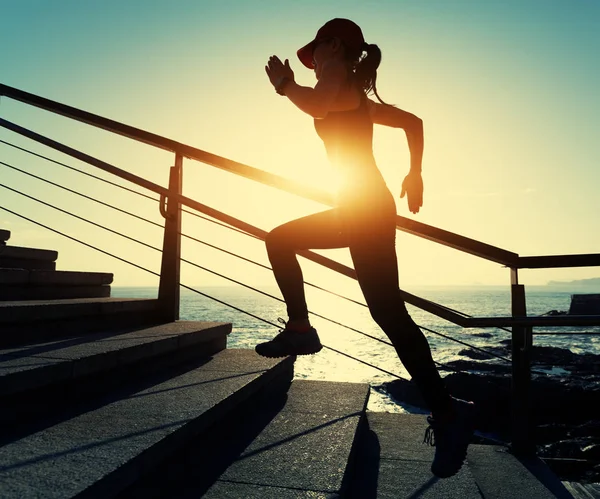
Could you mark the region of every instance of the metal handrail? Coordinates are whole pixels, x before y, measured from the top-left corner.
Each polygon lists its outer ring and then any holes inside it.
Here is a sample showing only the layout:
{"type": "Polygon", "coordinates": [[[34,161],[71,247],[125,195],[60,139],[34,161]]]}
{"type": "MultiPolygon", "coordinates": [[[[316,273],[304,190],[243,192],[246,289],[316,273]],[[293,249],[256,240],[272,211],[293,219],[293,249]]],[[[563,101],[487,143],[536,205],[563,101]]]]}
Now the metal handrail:
{"type": "Polygon", "coordinates": [[[520,256],[517,262],[518,268],[525,269],[539,269],[594,266],[600,266],[600,254],[573,254],[569,255],[530,256],[520,256]]]}
{"type": "MultiPolygon", "coordinates": [[[[329,206],[334,204],[332,194],[300,183],[202,150],[138,128],[134,127],[2,84],[0,84],[0,96],[5,96],[28,104],[152,146],[173,152],[182,156],[199,161],[235,174],[329,206]]],[[[513,268],[548,268],[594,266],[600,266],[600,254],[533,256],[520,256],[513,252],[404,217],[397,215],[397,228],[403,231],[440,244],[513,268]]],[[[2,120],[2,125],[17,132],[18,125],[2,120]]]]}
{"type": "MultiPolygon", "coordinates": [[[[333,197],[328,193],[285,178],[202,150],[125,124],[6,85],[0,83],[0,95],[73,119],[152,146],[173,152],[187,158],[193,159],[267,185],[328,205],[333,205],[333,197]]],[[[593,266],[600,266],[600,254],[533,256],[520,256],[516,253],[397,215],[397,228],[403,231],[464,252],[513,268],[551,268],[593,266]]],[[[1,125],[19,133],[26,129],[1,119],[1,125]]],[[[121,177],[143,186],[131,178],[112,172],[121,177]]]]}
{"type": "MultiPolygon", "coordinates": [[[[202,162],[229,172],[288,192],[330,206],[334,204],[332,195],[324,191],[300,183],[205,151],[138,128],[131,126],[2,84],[0,84],[0,95],[76,120],[149,145],[179,154],[184,157],[202,162]]],[[[547,268],[593,266],[600,266],[600,254],[536,256],[520,256],[513,252],[398,215],[397,216],[397,228],[407,233],[513,268],[547,268]]],[[[2,126],[17,131],[18,125],[2,120],[2,126]]]]}
{"type": "MultiPolygon", "coordinates": [[[[238,175],[329,206],[335,205],[333,196],[326,192],[300,183],[202,150],[125,124],[11,87],[0,83],[0,94],[25,103],[125,137],[193,159],[238,175]]],[[[513,267],[518,258],[517,254],[485,243],[397,215],[397,228],[403,231],[452,248],[504,265],[513,267]]],[[[2,126],[17,131],[18,126],[2,119],[2,126]]]]}

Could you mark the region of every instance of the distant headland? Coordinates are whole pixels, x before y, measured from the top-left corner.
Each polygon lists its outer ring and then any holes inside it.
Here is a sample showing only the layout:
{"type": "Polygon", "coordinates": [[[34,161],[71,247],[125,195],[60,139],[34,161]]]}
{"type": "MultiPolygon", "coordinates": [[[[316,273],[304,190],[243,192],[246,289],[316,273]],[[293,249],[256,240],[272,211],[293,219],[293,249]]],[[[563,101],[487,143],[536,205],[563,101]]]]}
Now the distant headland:
{"type": "Polygon", "coordinates": [[[600,277],[596,278],[582,279],[570,281],[550,281],[546,284],[549,286],[558,286],[563,287],[567,286],[572,287],[593,287],[600,288],[600,277]]]}

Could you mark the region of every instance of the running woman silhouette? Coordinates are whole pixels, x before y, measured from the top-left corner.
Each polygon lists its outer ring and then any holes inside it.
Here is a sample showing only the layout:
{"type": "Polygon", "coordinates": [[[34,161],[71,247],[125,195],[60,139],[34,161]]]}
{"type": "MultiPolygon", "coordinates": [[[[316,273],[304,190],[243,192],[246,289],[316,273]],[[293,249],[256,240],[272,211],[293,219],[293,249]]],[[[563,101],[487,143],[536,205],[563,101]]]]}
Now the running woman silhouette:
{"type": "Polygon", "coordinates": [[[349,248],[357,278],[372,317],[390,339],[399,357],[419,389],[431,412],[425,441],[437,447],[431,470],[438,477],[450,477],[461,469],[473,431],[475,404],[451,397],[436,368],[425,336],[409,315],[400,293],[395,245],[396,223],[396,203],[375,162],[372,145],[374,124],[404,129],[410,153],[410,169],[403,181],[400,198],[407,197],[409,211],[416,214],[423,204],[423,184],[421,172],[424,141],[422,120],[410,113],[383,102],[377,93],[376,82],[381,53],[377,45],[365,43],[361,28],[351,20],[336,18],[322,25],[314,39],[296,52],[303,66],[315,71],[317,82],[314,88],[297,85],[288,59],[283,62],[275,55],[270,57],[265,70],[277,93],[286,97],[302,111],[313,117],[316,131],[324,143],[328,158],[341,177],[335,208],[286,223],[272,230],[266,238],[266,247],[275,277],[287,307],[288,319],[283,329],[272,340],[255,346],[257,354],[268,357],[313,354],[323,349],[316,330],[311,326],[305,298],[302,272],[295,251],[309,249],[349,248]],[[375,102],[367,97],[371,91],[380,102],[375,102]]]}

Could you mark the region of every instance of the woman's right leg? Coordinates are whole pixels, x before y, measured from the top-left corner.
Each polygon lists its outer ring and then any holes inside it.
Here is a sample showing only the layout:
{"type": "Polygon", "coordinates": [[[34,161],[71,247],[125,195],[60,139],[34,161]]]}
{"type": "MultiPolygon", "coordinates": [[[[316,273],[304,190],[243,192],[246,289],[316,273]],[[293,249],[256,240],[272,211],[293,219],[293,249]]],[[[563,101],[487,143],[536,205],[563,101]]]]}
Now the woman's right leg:
{"type": "Polygon", "coordinates": [[[303,278],[302,272],[296,256],[296,251],[310,249],[328,249],[344,247],[348,245],[346,239],[342,234],[342,226],[338,210],[332,209],[291,221],[275,228],[267,235],[266,244],[268,255],[276,280],[287,306],[289,321],[302,321],[308,319],[308,312],[305,298],[303,278]]]}

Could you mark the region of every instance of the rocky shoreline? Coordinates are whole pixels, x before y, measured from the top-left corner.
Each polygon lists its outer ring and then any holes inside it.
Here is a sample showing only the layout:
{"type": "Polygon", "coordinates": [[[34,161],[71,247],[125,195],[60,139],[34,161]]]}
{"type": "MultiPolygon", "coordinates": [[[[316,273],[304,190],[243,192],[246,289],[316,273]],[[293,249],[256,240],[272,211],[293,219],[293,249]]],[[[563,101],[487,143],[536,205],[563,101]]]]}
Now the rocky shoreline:
{"type": "MultiPolygon", "coordinates": [[[[546,461],[563,480],[593,483],[600,482],[600,355],[588,354],[576,354],[567,349],[551,347],[533,346],[532,362],[531,412],[535,429],[534,436],[538,456],[546,461]]],[[[510,407],[511,365],[498,359],[484,360],[484,354],[472,349],[465,349],[459,353],[464,359],[449,363],[448,367],[461,372],[442,373],[447,385],[454,396],[474,401],[478,405],[479,415],[478,431],[495,435],[502,441],[510,441],[510,407]]],[[[424,402],[412,383],[400,379],[381,385],[380,389],[395,399],[424,409],[424,402]]],[[[503,340],[499,346],[488,350],[499,355],[510,356],[511,340],[503,340]]]]}

